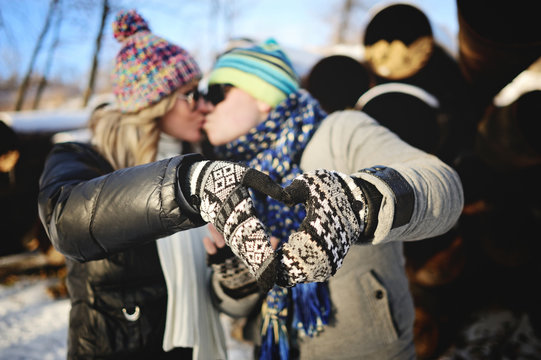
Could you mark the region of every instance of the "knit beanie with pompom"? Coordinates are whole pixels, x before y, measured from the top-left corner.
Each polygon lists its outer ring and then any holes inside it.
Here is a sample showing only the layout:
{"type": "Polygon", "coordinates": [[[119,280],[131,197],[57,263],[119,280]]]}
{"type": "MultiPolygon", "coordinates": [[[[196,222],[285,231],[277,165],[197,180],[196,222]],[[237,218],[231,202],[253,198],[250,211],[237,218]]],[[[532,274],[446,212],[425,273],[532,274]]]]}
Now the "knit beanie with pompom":
{"type": "Polygon", "coordinates": [[[189,82],[200,79],[202,75],[197,63],[186,50],[166,40],[151,33],[147,23],[135,10],[120,10],[113,23],[113,31],[115,39],[123,44],[115,59],[116,63],[112,76],[113,90],[117,100],[119,110],[124,113],[131,113],[139,111],[158,102],[189,82]]]}

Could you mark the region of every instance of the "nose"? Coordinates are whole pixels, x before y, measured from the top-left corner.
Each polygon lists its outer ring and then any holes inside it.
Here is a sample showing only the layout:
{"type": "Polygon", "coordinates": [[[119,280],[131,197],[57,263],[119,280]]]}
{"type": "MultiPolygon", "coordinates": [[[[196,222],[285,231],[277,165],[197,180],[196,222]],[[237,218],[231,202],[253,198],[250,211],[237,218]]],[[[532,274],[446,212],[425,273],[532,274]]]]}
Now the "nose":
{"type": "Polygon", "coordinates": [[[197,108],[197,110],[204,114],[207,114],[213,111],[214,107],[214,105],[209,101],[202,97],[203,98],[198,99],[197,108]]]}

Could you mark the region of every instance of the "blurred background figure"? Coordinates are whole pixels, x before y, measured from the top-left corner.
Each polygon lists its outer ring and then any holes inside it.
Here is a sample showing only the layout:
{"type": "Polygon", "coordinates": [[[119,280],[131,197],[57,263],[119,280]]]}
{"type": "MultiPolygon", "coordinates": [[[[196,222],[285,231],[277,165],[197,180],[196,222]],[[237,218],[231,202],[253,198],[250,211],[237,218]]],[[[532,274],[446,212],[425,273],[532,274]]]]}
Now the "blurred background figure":
{"type": "MultiPolygon", "coordinates": [[[[365,48],[363,63],[372,71],[376,85],[360,97],[357,107],[394,132],[408,143],[435,155],[453,167],[459,158],[472,152],[475,134],[475,121],[470,115],[470,101],[467,84],[453,55],[434,36],[431,20],[417,5],[405,2],[391,2],[374,6],[369,12],[369,16],[361,37],[362,44],[365,48]]],[[[414,338],[417,356],[421,358],[431,358],[448,345],[458,326],[444,321],[449,312],[439,292],[441,288],[452,286],[463,272],[467,260],[463,241],[457,229],[458,225],[445,234],[419,242],[405,242],[404,247],[407,272],[415,303],[415,318],[414,338]]]]}
{"type": "Polygon", "coordinates": [[[505,356],[515,359],[524,358],[538,358],[541,353],[541,326],[540,295],[533,285],[541,275],[541,268],[536,256],[541,250],[541,246],[536,235],[541,224],[541,193],[538,186],[541,180],[541,148],[537,139],[541,129],[541,89],[522,92],[508,103],[498,105],[493,102],[486,109],[478,126],[474,155],[463,173],[471,187],[469,200],[464,209],[461,219],[461,233],[467,246],[468,265],[460,278],[452,287],[442,290],[439,307],[447,309],[449,319],[459,323],[461,327],[445,355],[454,358],[485,358],[505,356]]]}
{"type": "Polygon", "coordinates": [[[17,135],[12,128],[2,121],[0,121],[0,172],[2,175],[2,189],[9,188],[15,185],[15,174],[14,169],[20,157],[19,144],[19,140],[17,135]]]}
{"type": "Polygon", "coordinates": [[[313,97],[318,100],[323,110],[329,113],[340,110],[353,109],[359,97],[372,86],[372,74],[364,65],[357,60],[349,56],[343,55],[332,55],[323,58],[316,63],[305,77],[301,80],[301,86],[310,92],[313,97]]]}
{"type": "Polygon", "coordinates": [[[368,20],[361,37],[362,44],[365,48],[364,62],[375,75],[376,84],[391,82],[404,83],[417,86],[431,94],[438,100],[443,141],[439,154],[440,158],[451,165],[457,156],[472,147],[474,128],[473,120],[468,119],[469,100],[466,84],[456,60],[447,49],[436,40],[433,34],[431,21],[423,11],[413,4],[394,2],[386,5],[376,5],[370,11],[368,20]]]}
{"type": "Polygon", "coordinates": [[[519,0],[511,2],[495,2],[484,0],[456,0],[459,27],[458,38],[459,51],[458,60],[462,73],[472,89],[471,93],[475,98],[478,121],[483,114],[486,107],[490,105],[493,97],[519,74],[534,62],[541,56],[541,32],[539,28],[539,13],[533,1],[519,0]]]}
{"type": "Polygon", "coordinates": [[[438,119],[439,111],[439,103],[436,98],[421,88],[411,85],[399,83],[387,83],[375,86],[361,96],[356,104],[358,109],[364,112],[395,133],[403,140],[410,144],[431,154],[437,154],[441,146],[442,132],[438,119]]]}
{"type": "Polygon", "coordinates": [[[25,188],[20,185],[24,179],[19,178],[17,183],[16,179],[22,175],[18,168],[21,152],[20,139],[13,129],[6,123],[0,120],[0,226],[0,232],[1,236],[0,247],[0,256],[17,253],[25,250],[23,243],[23,238],[27,232],[31,229],[29,214],[24,213],[21,205],[28,196],[25,188]]]}

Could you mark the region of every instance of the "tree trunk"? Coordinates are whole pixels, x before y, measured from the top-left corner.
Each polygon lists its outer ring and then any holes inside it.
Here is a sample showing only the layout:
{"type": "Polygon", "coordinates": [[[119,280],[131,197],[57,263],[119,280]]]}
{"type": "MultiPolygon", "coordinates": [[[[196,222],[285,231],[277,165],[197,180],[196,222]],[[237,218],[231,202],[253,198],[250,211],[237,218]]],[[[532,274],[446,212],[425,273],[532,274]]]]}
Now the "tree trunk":
{"type": "Polygon", "coordinates": [[[96,45],[94,53],[90,76],[88,85],[84,95],[83,103],[83,107],[86,107],[90,98],[93,93],[95,84],[95,80],[98,67],[98,59],[100,51],[103,32],[107,16],[109,12],[109,7],[108,0],[103,0],[102,15],[100,27],[96,39],[96,45]]]}
{"type": "Polygon", "coordinates": [[[58,5],[59,7],[57,13],[56,21],[54,27],[54,38],[47,55],[47,60],[43,75],[38,86],[32,109],[38,109],[42,94],[46,86],[49,73],[52,66],[52,62],[55,50],[58,46],[59,42],[60,28],[62,17],[60,10],[60,2],[58,5]]]}
{"type": "Polygon", "coordinates": [[[350,13],[354,5],[354,0],[344,0],[344,2],[340,13],[340,17],[338,25],[335,43],[340,44],[344,43],[346,39],[346,35],[349,28],[350,13]]]}
{"type": "Polygon", "coordinates": [[[44,26],[38,39],[36,45],[32,54],[30,63],[27,71],[23,81],[21,85],[18,90],[15,108],[16,112],[17,111],[21,110],[24,102],[24,98],[26,94],[30,81],[35,62],[40,50],[45,36],[48,30],[50,25],[51,19],[54,13],[54,10],[58,0],[51,0],[50,3],[48,12],[44,26]]]}

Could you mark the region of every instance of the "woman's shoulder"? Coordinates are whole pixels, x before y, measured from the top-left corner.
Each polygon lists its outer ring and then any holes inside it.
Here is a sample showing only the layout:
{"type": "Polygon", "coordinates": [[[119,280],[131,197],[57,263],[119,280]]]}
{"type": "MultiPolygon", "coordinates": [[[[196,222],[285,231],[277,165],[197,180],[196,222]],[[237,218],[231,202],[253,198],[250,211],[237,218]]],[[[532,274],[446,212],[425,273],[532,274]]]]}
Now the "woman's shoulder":
{"type": "Polygon", "coordinates": [[[60,143],[54,144],[47,158],[46,165],[49,164],[61,163],[67,166],[72,166],[77,163],[86,166],[90,166],[98,168],[105,172],[109,172],[113,170],[108,161],[99,153],[95,147],[88,143],[78,142],[64,142],[60,143]]]}
{"type": "Polygon", "coordinates": [[[55,143],[52,148],[52,153],[71,153],[86,152],[98,154],[97,150],[89,143],[77,142],[62,142],[58,143],[55,143]]]}

